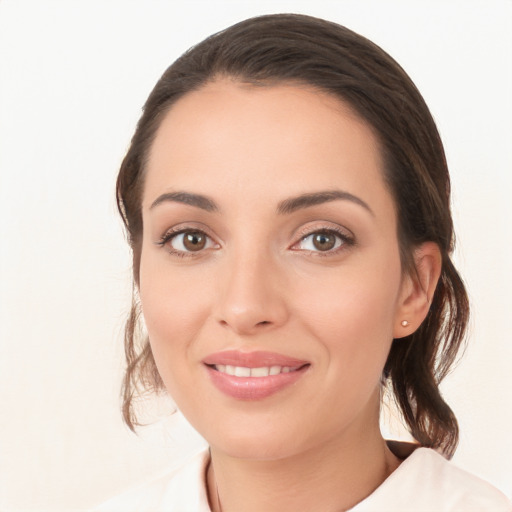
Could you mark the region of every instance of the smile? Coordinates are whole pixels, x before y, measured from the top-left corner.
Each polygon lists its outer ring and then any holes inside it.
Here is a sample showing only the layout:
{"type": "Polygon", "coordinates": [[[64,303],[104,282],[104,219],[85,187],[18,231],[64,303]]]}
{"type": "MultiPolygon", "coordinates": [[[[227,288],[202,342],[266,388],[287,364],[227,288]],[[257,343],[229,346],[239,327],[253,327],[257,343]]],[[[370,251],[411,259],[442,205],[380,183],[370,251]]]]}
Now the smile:
{"type": "Polygon", "coordinates": [[[221,392],[229,397],[241,400],[261,400],[277,393],[297,382],[307,371],[311,365],[308,361],[301,360],[275,353],[265,352],[224,351],[208,356],[203,361],[211,382],[221,392]]]}
{"type": "Polygon", "coordinates": [[[252,368],[241,366],[226,365],[218,364],[213,366],[219,372],[238,377],[266,377],[295,371],[300,367],[278,366],[269,366],[252,368]]]}

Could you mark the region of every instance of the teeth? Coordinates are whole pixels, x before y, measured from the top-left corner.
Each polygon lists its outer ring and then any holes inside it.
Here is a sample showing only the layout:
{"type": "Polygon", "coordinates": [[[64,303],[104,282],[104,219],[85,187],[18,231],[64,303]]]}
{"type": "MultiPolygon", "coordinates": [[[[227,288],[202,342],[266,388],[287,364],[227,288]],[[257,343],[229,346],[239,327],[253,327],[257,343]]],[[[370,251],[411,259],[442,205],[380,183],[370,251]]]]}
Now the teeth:
{"type": "Polygon", "coordinates": [[[281,367],[279,366],[273,366],[269,368],[271,369],[270,370],[269,374],[272,375],[276,375],[280,373],[281,371],[281,367]]]}
{"type": "Polygon", "coordinates": [[[251,377],[261,377],[268,376],[269,374],[269,367],[263,367],[259,368],[252,368],[251,371],[251,377]]]}
{"type": "Polygon", "coordinates": [[[235,376],[240,377],[250,377],[251,375],[251,369],[246,367],[235,367],[235,376]]]}
{"type": "Polygon", "coordinates": [[[284,367],[278,366],[264,367],[252,368],[235,366],[231,365],[220,365],[215,365],[215,369],[222,373],[225,373],[229,375],[240,377],[264,377],[268,376],[277,375],[281,373],[288,373],[297,369],[298,368],[284,367]]]}

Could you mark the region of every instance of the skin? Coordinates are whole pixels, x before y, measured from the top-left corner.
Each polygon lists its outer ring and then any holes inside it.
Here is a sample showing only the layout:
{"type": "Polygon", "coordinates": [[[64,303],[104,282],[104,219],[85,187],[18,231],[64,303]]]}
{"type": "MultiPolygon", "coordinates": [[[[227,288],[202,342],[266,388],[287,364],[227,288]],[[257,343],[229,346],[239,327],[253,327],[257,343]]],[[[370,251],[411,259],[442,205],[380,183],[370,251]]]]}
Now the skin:
{"type": "Polygon", "coordinates": [[[439,250],[429,242],[414,251],[418,276],[403,275],[399,254],[396,208],[384,180],[378,143],[371,129],[341,101],[309,88],[290,85],[254,87],[223,78],[181,98],[165,116],[150,151],[143,200],[143,238],[140,273],[140,297],[154,357],[162,379],[181,411],[211,445],[212,461],[206,476],[213,510],[219,510],[217,487],[223,511],[346,510],[371,493],[400,464],[381,437],[379,428],[380,378],[392,340],[412,333],[425,317],[440,271],[439,250]],[[310,367],[296,383],[263,400],[251,401],[231,399],[213,386],[201,360],[209,354],[229,349],[271,351],[310,362],[310,367]],[[282,201],[308,193],[334,190],[347,192],[359,200],[336,199],[286,213],[277,211],[282,201]],[[203,250],[187,252],[182,235],[158,244],[170,229],[202,230],[208,237],[203,250]],[[161,196],[177,192],[200,194],[216,202],[215,212],[161,196]],[[325,251],[313,246],[311,234],[327,230],[339,231],[334,249],[325,251]]]}

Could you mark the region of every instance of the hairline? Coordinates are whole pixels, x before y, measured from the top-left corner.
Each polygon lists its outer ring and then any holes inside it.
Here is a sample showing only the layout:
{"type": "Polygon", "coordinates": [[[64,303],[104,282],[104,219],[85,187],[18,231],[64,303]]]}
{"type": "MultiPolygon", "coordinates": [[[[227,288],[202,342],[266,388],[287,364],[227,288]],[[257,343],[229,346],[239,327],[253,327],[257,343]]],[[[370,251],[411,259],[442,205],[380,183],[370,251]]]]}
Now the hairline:
{"type": "MultiPolygon", "coordinates": [[[[333,105],[338,104],[345,114],[351,115],[370,130],[374,138],[381,161],[381,170],[384,184],[391,196],[396,220],[396,232],[403,276],[415,271],[413,252],[418,245],[406,239],[401,220],[398,198],[390,179],[393,162],[393,154],[386,145],[378,130],[359,110],[353,102],[344,95],[335,92],[305,79],[272,77],[261,79],[242,73],[231,73],[225,70],[214,70],[210,75],[197,82],[197,84],[177,94],[162,101],[155,116],[150,121],[150,133],[142,156],[138,187],[139,191],[138,208],[142,218],[142,201],[151,152],[155,139],[164,120],[175,104],[190,94],[201,90],[212,84],[227,81],[244,86],[267,88],[287,86],[300,88],[314,92],[334,100],[333,105]]],[[[143,222],[138,236],[140,240],[135,245],[138,251],[142,251],[143,222]]]]}

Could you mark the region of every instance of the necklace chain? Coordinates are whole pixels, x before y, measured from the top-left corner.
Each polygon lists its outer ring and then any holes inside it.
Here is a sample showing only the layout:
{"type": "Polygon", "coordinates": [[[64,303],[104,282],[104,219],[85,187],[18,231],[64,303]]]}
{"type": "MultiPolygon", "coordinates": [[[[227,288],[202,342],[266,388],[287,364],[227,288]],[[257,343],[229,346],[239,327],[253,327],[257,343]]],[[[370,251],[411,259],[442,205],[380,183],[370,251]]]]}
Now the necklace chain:
{"type": "MultiPolygon", "coordinates": [[[[217,482],[215,475],[213,472],[214,475],[216,492],[217,500],[218,512],[222,512],[222,507],[219,494],[217,482]]],[[[213,470],[213,465],[212,468],[213,470]]]]}
{"type": "MultiPolygon", "coordinates": [[[[210,465],[212,473],[213,480],[215,485],[216,500],[216,504],[217,512],[223,512],[222,506],[219,493],[217,481],[212,461],[211,460],[211,453],[210,456],[210,465]]],[[[339,512],[343,512],[347,509],[343,509],[343,510],[339,512]]]]}
{"type": "Polygon", "coordinates": [[[216,499],[217,503],[216,504],[217,512],[222,512],[222,507],[220,499],[217,481],[213,464],[211,454],[211,449],[210,452],[210,457],[209,468],[211,468],[211,475],[212,473],[213,482],[215,486],[216,499]]]}

